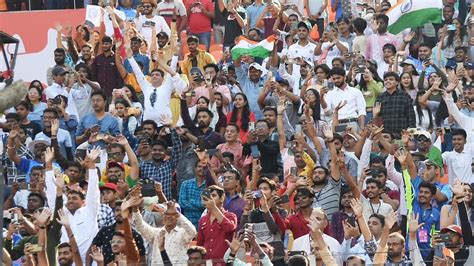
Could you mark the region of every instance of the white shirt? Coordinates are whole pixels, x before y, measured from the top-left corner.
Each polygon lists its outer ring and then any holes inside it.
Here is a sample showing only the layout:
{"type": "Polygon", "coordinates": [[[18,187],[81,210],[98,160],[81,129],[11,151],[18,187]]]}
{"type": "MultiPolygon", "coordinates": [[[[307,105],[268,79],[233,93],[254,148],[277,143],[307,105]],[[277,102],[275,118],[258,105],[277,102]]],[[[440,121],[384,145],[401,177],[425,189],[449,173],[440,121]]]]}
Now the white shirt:
{"type": "MultiPolygon", "coordinates": [[[[323,239],[334,258],[338,263],[338,265],[342,265],[341,246],[337,240],[330,236],[325,234],[323,234],[323,239]]],[[[309,234],[306,234],[294,240],[292,248],[292,251],[305,251],[307,255],[312,253],[310,249],[310,241],[309,234]]]]}
{"type": "Polygon", "coordinates": [[[143,36],[146,40],[148,44],[149,49],[150,49],[152,41],[152,30],[151,26],[147,26],[146,27],[145,22],[149,23],[152,22],[155,24],[156,34],[161,33],[159,32],[164,32],[170,36],[171,32],[171,31],[168,25],[165,20],[162,16],[156,15],[152,18],[146,18],[145,15],[141,15],[137,20],[136,25],[137,25],[137,29],[143,36]]]}
{"type": "Polygon", "coordinates": [[[45,89],[44,94],[45,94],[47,99],[51,99],[57,96],[58,95],[62,95],[68,98],[68,103],[65,111],[70,115],[74,115],[78,118],[79,117],[75,102],[72,96],[72,95],[65,86],[53,82],[51,86],[50,86],[45,89]]]}
{"type": "MultiPolygon", "coordinates": [[[[71,94],[78,113],[77,119],[79,121],[85,116],[93,112],[91,97],[92,88],[89,84],[85,84],[81,87],[79,83],[75,83],[72,87],[70,91],[71,94]]],[[[96,83],[98,86],[98,82],[93,82],[96,83]]]]}
{"type": "MultiPolygon", "coordinates": [[[[99,231],[98,226],[97,217],[100,205],[99,177],[96,169],[88,169],[88,189],[85,198],[85,205],[77,210],[73,215],[64,206],[64,211],[70,222],[71,229],[75,237],[82,260],[86,262],[86,255],[87,251],[91,245],[93,239],[99,231]]],[[[48,204],[52,210],[55,206],[56,191],[56,187],[53,181],[54,175],[54,170],[50,170],[45,173],[46,192],[48,204]]],[[[70,242],[66,231],[63,226],[62,230],[61,243],[70,242]]],[[[67,205],[65,201],[63,205],[67,205]]]]}
{"type": "Polygon", "coordinates": [[[472,179],[472,169],[471,165],[473,160],[474,152],[474,143],[464,144],[464,150],[460,153],[456,152],[455,150],[447,152],[442,153],[443,163],[448,166],[448,178],[449,184],[453,184],[456,178],[460,178],[462,182],[473,183],[474,179],[472,179]]]}
{"type": "MultiPolygon", "coordinates": [[[[314,52],[316,48],[316,44],[309,42],[304,46],[300,46],[300,41],[298,41],[298,42],[291,45],[288,50],[288,58],[292,58],[292,59],[300,57],[306,61],[314,62],[314,52]]],[[[300,75],[300,66],[296,64],[293,64],[292,76],[296,78],[297,79],[299,79],[300,75]]]]}
{"type": "Polygon", "coordinates": [[[144,100],[144,105],[143,120],[154,120],[161,127],[160,116],[165,113],[168,117],[172,117],[170,106],[170,102],[171,96],[174,90],[176,90],[177,94],[180,95],[187,85],[180,77],[178,74],[172,77],[170,75],[166,74],[163,81],[162,86],[155,88],[145,78],[134,58],[132,56],[129,61],[135,75],[138,83],[143,91],[145,102],[144,100]],[[150,101],[150,97],[156,88],[157,97],[153,107],[152,106],[150,101]]]}
{"type": "MultiPolygon", "coordinates": [[[[59,128],[57,134],[57,139],[60,150],[61,155],[67,159],[67,155],[66,148],[72,148],[72,143],[71,136],[69,133],[69,131],[59,128]]],[[[51,143],[51,138],[43,133],[43,131],[42,131],[35,135],[34,141],[35,140],[44,140],[50,143],[51,143]]]]}
{"type": "Polygon", "coordinates": [[[341,101],[347,101],[346,105],[339,110],[338,120],[344,119],[357,118],[362,115],[365,116],[366,114],[366,102],[361,91],[355,88],[346,85],[345,89],[336,88],[333,90],[328,92],[325,99],[327,104],[327,108],[325,109],[326,115],[330,115],[336,107],[341,101]]]}
{"type": "Polygon", "coordinates": [[[163,263],[160,252],[159,243],[159,236],[161,231],[165,229],[165,249],[173,265],[181,265],[188,260],[187,252],[187,248],[190,242],[195,236],[197,233],[195,228],[189,220],[182,215],[178,219],[176,227],[168,233],[164,227],[156,228],[144,222],[142,216],[139,212],[133,212],[132,219],[135,228],[142,236],[145,241],[152,245],[152,250],[150,263],[153,265],[162,265],[163,263]]]}
{"type": "Polygon", "coordinates": [[[460,112],[455,103],[451,95],[446,95],[448,96],[443,97],[445,101],[450,115],[452,115],[455,120],[459,125],[462,128],[466,131],[467,135],[467,142],[470,143],[474,143],[474,118],[472,118],[460,112]]]}
{"type": "MultiPolygon", "coordinates": [[[[337,45],[335,45],[331,48],[329,48],[329,50],[325,59],[327,65],[331,68],[332,68],[332,60],[337,57],[341,57],[342,56],[342,52],[338,49],[337,45]]],[[[324,42],[322,45],[321,50],[324,51],[328,49],[328,47],[332,44],[329,42],[324,42]]],[[[341,44],[349,50],[349,44],[346,42],[339,41],[341,44]]]]}
{"type": "Polygon", "coordinates": [[[370,203],[370,199],[368,199],[361,194],[360,200],[361,200],[364,209],[363,214],[366,221],[368,221],[370,217],[373,213],[377,213],[383,216],[386,216],[393,210],[390,204],[384,203],[382,199],[379,200],[380,204],[372,204],[370,203]]]}

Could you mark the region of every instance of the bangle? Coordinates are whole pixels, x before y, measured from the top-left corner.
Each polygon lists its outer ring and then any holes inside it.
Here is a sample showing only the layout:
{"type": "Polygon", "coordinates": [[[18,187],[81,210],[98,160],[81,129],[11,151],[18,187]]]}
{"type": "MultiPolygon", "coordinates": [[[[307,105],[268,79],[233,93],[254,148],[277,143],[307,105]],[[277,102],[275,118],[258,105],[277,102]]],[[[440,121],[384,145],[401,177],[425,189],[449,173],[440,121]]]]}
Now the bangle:
{"type": "Polygon", "coordinates": [[[74,234],[70,234],[72,235],[68,235],[69,239],[73,238],[74,236],[74,234]]]}
{"type": "Polygon", "coordinates": [[[46,226],[42,225],[44,226],[39,226],[40,229],[46,229],[46,226]]]}
{"type": "Polygon", "coordinates": [[[277,115],[283,115],[283,113],[277,113],[277,115]]]}

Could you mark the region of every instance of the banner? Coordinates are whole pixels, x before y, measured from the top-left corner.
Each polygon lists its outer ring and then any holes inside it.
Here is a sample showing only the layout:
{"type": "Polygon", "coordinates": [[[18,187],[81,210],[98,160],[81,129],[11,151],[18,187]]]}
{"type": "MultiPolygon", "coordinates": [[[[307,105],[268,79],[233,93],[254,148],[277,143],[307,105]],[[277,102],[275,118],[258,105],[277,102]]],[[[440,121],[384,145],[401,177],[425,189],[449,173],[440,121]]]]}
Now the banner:
{"type": "MultiPolygon", "coordinates": [[[[36,11],[12,12],[4,12],[0,13],[0,30],[5,32],[20,40],[20,43],[14,71],[15,75],[15,80],[22,79],[25,81],[29,81],[37,79],[46,84],[46,72],[49,67],[55,64],[54,59],[54,51],[56,48],[56,39],[57,33],[53,26],[58,22],[62,24],[71,23],[74,31],[76,26],[84,22],[85,14],[85,9],[79,9],[77,10],[58,10],[36,11]]],[[[6,44],[7,58],[10,58],[10,54],[14,54],[15,46],[6,44]]],[[[2,54],[0,60],[0,70],[6,70],[6,66],[2,54]]]]}

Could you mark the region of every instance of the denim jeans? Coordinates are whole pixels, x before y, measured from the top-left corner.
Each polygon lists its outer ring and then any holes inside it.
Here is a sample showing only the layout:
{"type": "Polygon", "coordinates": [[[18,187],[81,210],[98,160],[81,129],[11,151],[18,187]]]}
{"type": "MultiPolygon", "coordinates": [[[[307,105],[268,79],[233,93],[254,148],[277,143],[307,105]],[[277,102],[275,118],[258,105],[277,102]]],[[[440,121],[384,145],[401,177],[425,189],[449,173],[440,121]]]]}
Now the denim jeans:
{"type": "Polygon", "coordinates": [[[66,9],[67,7],[67,0],[45,0],[44,5],[45,9],[49,10],[58,9],[66,9]]]}
{"type": "Polygon", "coordinates": [[[197,33],[199,34],[191,33],[188,35],[193,35],[199,38],[199,40],[200,44],[204,44],[206,47],[206,51],[209,51],[211,39],[211,32],[205,32],[201,33],[197,33]]]}

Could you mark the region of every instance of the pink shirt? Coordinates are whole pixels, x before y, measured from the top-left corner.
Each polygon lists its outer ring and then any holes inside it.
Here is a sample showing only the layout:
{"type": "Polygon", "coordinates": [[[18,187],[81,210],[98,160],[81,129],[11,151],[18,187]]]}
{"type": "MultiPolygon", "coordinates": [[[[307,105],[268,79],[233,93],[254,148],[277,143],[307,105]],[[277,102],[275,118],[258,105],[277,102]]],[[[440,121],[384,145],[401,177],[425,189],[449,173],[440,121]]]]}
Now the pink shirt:
{"type": "MultiPolygon", "coordinates": [[[[228,143],[219,144],[216,148],[218,150],[222,153],[227,152],[231,152],[234,156],[234,160],[235,166],[239,169],[241,169],[243,165],[243,161],[242,154],[243,147],[241,143],[237,142],[231,145],[228,143]]],[[[220,161],[215,157],[217,156],[213,156],[210,161],[213,168],[218,168],[220,165],[220,161]]]]}
{"type": "MultiPolygon", "coordinates": [[[[191,105],[194,106],[197,102],[198,99],[203,96],[207,98],[208,99],[210,98],[209,94],[209,90],[205,87],[199,87],[194,90],[196,94],[192,101],[191,105]]],[[[231,93],[228,87],[224,85],[220,85],[215,88],[216,91],[221,93],[223,97],[226,97],[229,103],[231,100],[231,93]]],[[[223,110],[224,114],[227,114],[228,112],[227,108],[224,108],[227,106],[224,106],[223,110]]]]}
{"type": "Polygon", "coordinates": [[[188,12],[188,25],[190,29],[191,33],[195,33],[195,34],[207,32],[211,32],[211,19],[206,16],[202,11],[202,9],[198,7],[194,7],[190,8],[193,4],[197,2],[201,2],[203,8],[212,13],[214,13],[214,6],[211,0],[188,0],[185,5],[188,12]]]}
{"type": "Polygon", "coordinates": [[[368,37],[366,50],[365,55],[366,59],[373,59],[378,62],[384,61],[383,60],[383,46],[388,43],[393,44],[398,51],[399,42],[398,38],[394,35],[390,33],[387,32],[381,35],[377,34],[379,33],[373,34],[368,37]]]}

